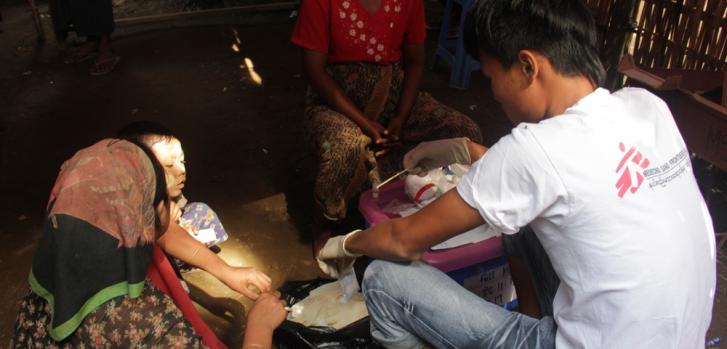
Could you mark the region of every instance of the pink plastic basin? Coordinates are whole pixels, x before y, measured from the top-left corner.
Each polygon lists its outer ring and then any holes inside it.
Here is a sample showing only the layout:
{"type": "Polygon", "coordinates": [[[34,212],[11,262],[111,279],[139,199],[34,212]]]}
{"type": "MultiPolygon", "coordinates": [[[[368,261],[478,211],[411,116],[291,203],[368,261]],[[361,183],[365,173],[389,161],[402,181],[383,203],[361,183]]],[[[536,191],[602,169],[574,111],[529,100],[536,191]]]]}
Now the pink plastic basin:
{"type": "MultiPolygon", "coordinates": [[[[423,254],[422,260],[446,273],[492,260],[503,255],[500,238],[496,236],[479,242],[448,249],[438,250],[431,250],[423,254]]],[[[399,216],[386,213],[382,208],[395,199],[402,203],[412,203],[404,191],[404,181],[400,180],[384,186],[380,190],[378,199],[374,198],[370,189],[360,196],[359,209],[369,225],[372,226],[399,216]]]]}

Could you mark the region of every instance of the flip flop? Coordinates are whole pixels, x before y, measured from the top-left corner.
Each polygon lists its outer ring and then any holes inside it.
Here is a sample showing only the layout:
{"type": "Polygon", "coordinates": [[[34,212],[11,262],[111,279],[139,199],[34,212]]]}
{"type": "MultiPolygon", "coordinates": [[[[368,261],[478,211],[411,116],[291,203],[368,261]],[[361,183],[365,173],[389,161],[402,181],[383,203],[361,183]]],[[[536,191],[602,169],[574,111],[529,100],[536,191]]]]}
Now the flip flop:
{"type": "Polygon", "coordinates": [[[64,58],[64,63],[67,64],[74,64],[79,63],[95,58],[97,55],[97,51],[92,51],[83,53],[81,52],[76,51],[64,58]]]}
{"type": "Polygon", "coordinates": [[[98,76],[105,75],[113,71],[116,66],[120,60],[120,56],[114,56],[111,58],[100,61],[96,60],[89,70],[89,74],[93,76],[98,76]]]}

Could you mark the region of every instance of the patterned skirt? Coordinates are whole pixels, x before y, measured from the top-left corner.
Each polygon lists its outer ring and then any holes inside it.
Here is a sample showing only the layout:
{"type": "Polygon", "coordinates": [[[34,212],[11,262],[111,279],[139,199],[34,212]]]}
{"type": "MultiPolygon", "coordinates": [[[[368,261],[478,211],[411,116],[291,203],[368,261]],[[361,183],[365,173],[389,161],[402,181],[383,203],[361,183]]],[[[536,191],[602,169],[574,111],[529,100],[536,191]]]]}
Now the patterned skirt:
{"type": "MultiPolygon", "coordinates": [[[[369,148],[371,141],[353,121],[330,108],[308,87],[305,114],[306,135],[318,160],[318,171],[315,183],[314,198],[328,219],[335,220],[345,218],[349,203],[365,190],[372,170],[383,180],[402,169],[401,162],[407,151],[423,141],[456,137],[467,137],[477,142],[481,142],[481,132],[477,124],[461,113],[440,103],[427,93],[420,92],[400,135],[401,145],[382,158],[374,159],[369,148]]],[[[385,127],[395,115],[403,83],[404,73],[399,64],[385,66],[369,63],[346,63],[329,65],[326,70],[343,91],[366,116],[377,121],[385,127]]]]}
{"type": "Polygon", "coordinates": [[[125,296],[118,297],[101,306],[86,316],[81,325],[74,333],[62,341],[56,342],[46,333],[46,327],[51,318],[50,308],[44,299],[31,292],[19,302],[20,311],[16,319],[13,338],[10,343],[10,348],[205,348],[201,340],[195,333],[192,327],[184,318],[172,299],[163,293],[147,279],[144,289],[138,298],[132,299],[125,296]]]}

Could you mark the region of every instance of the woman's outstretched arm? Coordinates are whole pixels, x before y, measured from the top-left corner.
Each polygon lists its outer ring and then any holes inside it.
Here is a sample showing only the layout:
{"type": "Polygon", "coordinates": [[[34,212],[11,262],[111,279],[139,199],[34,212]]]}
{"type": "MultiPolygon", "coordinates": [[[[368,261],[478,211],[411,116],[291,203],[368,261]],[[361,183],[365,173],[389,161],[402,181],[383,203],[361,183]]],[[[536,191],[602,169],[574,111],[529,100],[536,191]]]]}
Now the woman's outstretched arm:
{"type": "Polygon", "coordinates": [[[261,292],[266,292],[270,291],[271,283],[271,279],[263,273],[251,267],[239,267],[231,266],[222,259],[203,244],[195,239],[186,231],[175,222],[171,222],[168,229],[157,241],[161,248],[169,254],[189,264],[200,268],[208,272],[224,283],[232,289],[252,299],[256,299],[259,295],[248,288],[252,284],[261,292]]]}

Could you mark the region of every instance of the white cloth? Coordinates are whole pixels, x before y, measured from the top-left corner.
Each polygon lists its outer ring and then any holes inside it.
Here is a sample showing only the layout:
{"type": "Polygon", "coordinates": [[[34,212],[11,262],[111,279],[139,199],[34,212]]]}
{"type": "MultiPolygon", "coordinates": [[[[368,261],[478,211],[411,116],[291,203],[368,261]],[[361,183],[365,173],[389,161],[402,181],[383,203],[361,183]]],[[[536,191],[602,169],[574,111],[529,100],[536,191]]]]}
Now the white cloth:
{"type": "Polygon", "coordinates": [[[704,348],[705,335],[710,323],[716,281],[714,236],[711,219],[696,183],[685,144],[665,103],[645,90],[629,88],[610,94],[607,90],[598,89],[559,115],[534,124],[521,123],[508,135],[499,140],[458,184],[458,192],[469,205],[477,209],[489,224],[504,233],[511,235],[530,222],[561,280],[554,301],[554,318],[557,324],[556,348],[704,348]]]}

